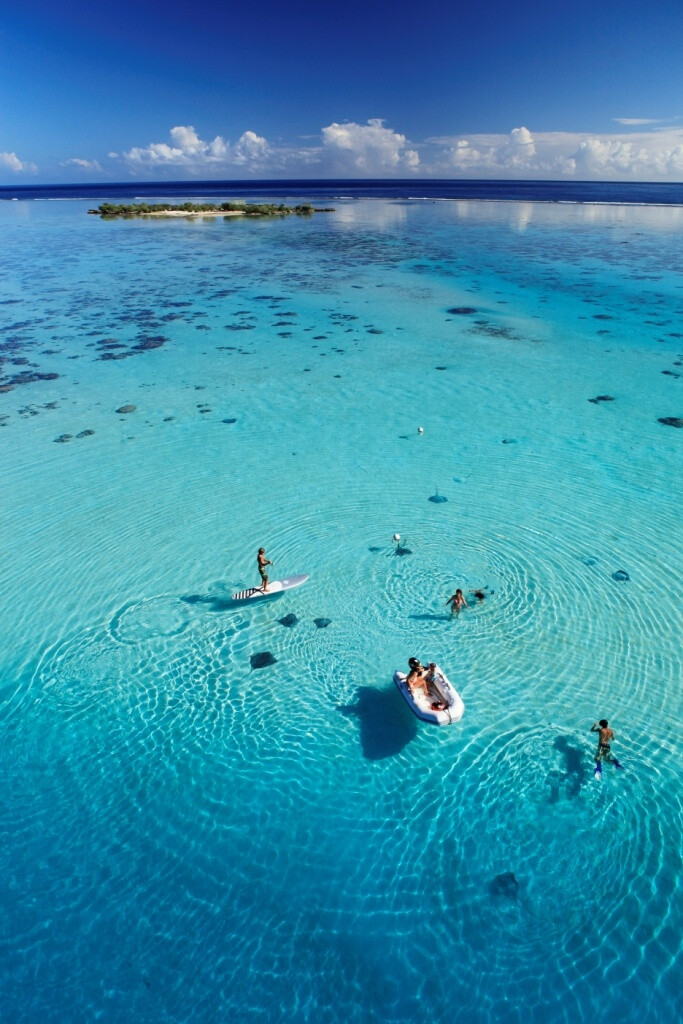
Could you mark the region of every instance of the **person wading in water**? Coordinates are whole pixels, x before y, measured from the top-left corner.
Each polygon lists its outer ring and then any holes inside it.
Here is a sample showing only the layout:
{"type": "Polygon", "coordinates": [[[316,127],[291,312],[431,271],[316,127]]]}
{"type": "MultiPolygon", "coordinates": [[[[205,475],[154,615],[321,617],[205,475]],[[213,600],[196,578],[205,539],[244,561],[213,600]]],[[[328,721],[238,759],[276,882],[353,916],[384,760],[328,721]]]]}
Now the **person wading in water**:
{"type": "Polygon", "coordinates": [[[462,589],[458,588],[454,594],[449,598],[445,605],[451,605],[451,615],[459,616],[461,609],[468,606],[463,594],[462,589]]]}

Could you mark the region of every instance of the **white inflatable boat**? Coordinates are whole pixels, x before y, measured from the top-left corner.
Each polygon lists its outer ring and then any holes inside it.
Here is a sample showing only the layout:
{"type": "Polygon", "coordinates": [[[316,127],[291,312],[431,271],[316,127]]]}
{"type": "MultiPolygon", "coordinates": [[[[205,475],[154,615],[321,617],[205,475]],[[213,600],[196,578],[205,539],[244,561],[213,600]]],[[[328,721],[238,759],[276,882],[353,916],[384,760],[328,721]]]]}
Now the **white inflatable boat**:
{"type": "Polygon", "coordinates": [[[423,720],[440,726],[456,723],[462,718],[464,711],[464,704],[460,696],[443,672],[440,667],[436,666],[434,678],[434,682],[427,684],[430,692],[428,697],[421,688],[416,688],[416,692],[411,691],[406,682],[406,673],[397,670],[394,675],[394,682],[416,716],[423,720]]]}

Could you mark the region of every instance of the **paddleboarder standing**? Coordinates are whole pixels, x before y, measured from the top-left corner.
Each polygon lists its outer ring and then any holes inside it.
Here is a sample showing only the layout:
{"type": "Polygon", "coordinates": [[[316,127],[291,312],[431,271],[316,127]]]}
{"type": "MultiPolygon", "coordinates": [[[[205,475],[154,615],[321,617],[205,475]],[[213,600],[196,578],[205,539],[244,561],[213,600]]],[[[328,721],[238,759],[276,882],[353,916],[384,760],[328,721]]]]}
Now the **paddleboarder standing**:
{"type": "Polygon", "coordinates": [[[258,569],[262,582],[261,590],[266,593],[268,589],[268,576],[266,567],[273,564],[265,555],[265,549],[262,547],[258,549],[257,560],[258,569]]]}

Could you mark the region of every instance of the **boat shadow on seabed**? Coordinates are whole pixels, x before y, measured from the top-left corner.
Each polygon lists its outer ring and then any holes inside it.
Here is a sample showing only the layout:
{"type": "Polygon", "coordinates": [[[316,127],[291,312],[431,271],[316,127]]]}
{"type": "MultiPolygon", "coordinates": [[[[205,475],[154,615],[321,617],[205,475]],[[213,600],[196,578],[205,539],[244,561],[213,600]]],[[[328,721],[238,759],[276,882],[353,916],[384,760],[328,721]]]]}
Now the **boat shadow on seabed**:
{"type": "Polygon", "coordinates": [[[366,759],[376,761],[397,755],[417,736],[418,730],[417,723],[412,715],[406,713],[405,705],[397,696],[395,688],[376,689],[372,687],[358,686],[356,703],[351,705],[338,706],[338,710],[345,716],[357,718],[360,726],[360,738],[363,755],[366,759]]]}

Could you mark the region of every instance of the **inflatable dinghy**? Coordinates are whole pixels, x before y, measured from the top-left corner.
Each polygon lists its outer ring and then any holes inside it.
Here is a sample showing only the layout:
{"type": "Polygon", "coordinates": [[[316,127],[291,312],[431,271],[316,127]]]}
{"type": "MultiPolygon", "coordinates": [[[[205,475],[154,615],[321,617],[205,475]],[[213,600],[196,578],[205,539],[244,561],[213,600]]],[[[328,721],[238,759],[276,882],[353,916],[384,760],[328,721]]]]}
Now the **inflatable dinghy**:
{"type": "Polygon", "coordinates": [[[461,698],[440,667],[436,665],[434,682],[429,684],[430,694],[428,698],[420,688],[414,693],[408,686],[406,680],[406,674],[400,671],[396,671],[393,678],[396,685],[415,715],[424,721],[441,726],[456,723],[462,718],[464,711],[464,704],[461,698]]]}

